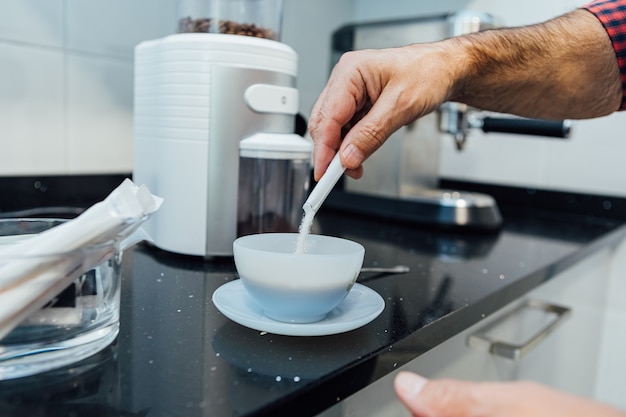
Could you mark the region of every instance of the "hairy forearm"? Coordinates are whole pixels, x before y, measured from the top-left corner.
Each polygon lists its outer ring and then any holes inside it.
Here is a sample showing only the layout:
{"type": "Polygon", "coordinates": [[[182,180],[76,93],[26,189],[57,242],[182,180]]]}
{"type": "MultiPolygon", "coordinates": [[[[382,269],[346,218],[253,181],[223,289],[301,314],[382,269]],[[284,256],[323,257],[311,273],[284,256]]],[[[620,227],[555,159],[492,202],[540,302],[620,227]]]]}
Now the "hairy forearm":
{"type": "Polygon", "coordinates": [[[573,119],[597,117],[609,114],[617,110],[621,104],[622,91],[619,70],[613,48],[606,32],[596,17],[584,10],[577,10],[568,14],[538,25],[476,33],[465,37],[452,38],[443,42],[454,57],[456,77],[449,99],[487,110],[516,114],[521,116],[551,119],[569,118],[573,119]]]}

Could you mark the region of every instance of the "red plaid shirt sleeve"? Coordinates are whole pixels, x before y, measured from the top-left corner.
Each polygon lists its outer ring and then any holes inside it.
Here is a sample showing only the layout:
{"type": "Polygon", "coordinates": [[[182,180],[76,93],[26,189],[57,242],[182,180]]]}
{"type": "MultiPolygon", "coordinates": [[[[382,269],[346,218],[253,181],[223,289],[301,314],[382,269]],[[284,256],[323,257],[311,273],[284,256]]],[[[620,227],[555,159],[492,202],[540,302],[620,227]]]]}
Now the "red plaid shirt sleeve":
{"type": "Polygon", "coordinates": [[[620,69],[623,95],[620,110],[626,110],[626,0],[599,0],[590,3],[582,7],[595,15],[603,25],[609,36],[616,54],[617,61],[620,69]]]}

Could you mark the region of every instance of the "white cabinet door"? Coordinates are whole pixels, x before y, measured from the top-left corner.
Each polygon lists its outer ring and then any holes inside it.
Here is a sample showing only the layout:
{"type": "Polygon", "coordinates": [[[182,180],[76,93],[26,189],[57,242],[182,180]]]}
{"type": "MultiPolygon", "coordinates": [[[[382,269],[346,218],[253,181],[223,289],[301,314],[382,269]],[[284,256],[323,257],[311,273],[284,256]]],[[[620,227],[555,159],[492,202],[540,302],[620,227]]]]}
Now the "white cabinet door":
{"type": "Polygon", "coordinates": [[[574,394],[590,397],[594,396],[601,350],[601,342],[603,334],[603,325],[605,318],[608,281],[612,252],[609,248],[586,259],[530,293],[527,297],[569,307],[572,313],[559,328],[519,362],[516,379],[530,379],[574,394]]]}

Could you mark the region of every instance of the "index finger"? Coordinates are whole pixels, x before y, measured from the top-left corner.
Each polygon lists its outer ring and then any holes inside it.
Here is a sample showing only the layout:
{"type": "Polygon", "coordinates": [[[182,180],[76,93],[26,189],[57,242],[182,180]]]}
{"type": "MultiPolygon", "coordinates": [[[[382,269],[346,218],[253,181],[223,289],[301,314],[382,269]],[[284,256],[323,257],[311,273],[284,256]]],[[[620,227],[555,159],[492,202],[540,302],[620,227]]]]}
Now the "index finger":
{"type": "Polygon", "coordinates": [[[358,109],[358,89],[353,83],[347,83],[353,87],[347,89],[345,84],[337,88],[332,74],[331,79],[322,92],[315,104],[311,113],[308,128],[314,143],[314,176],[317,181],[325,171],[334,156],[340,147],[342,139],[342,129],[352,120],[358,109]]]}

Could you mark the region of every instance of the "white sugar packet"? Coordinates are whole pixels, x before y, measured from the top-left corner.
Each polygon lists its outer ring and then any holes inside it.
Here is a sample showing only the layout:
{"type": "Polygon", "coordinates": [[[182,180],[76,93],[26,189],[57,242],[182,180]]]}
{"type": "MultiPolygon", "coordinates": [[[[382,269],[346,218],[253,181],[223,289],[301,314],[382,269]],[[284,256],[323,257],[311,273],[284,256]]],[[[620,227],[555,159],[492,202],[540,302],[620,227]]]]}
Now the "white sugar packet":
{"type": "Polygon", "coordinates": [[[25,318],[42,307],[52,299],[76,278],[106,260],[118,250],[122,250],[148,238],[140,227],[159,207],[163,200],[159,197],[155,196],[144,186],[137,186],[131,180],[127,179],[102,201],[93,205],[79,216],[41,233],[0,247],[0,259],[3,263],[0,267],[0,340],[25,318]]]}

